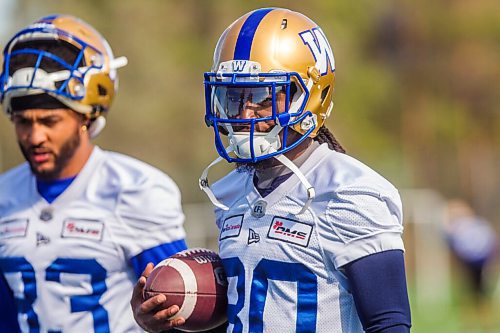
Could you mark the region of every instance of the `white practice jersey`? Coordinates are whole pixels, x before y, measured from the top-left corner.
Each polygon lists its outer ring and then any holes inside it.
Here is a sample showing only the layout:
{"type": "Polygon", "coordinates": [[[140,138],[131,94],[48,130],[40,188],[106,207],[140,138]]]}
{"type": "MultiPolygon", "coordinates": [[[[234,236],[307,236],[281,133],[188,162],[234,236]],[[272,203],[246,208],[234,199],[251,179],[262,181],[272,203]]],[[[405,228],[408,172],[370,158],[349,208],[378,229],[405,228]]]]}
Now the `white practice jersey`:
{"type": "Polygon", "coordinates": [[[87,163],[71,185],[50,205],[36,190],[36,181],[27,163],[0,175],[0,268],[14,294],[18,307],[18,318],[22,332],[78,332],[84,333],[100,332],[143,332],[135,323],[129,302],[136,278],[130,259],[146,250],[162,244],[185,239],[179,189],[170,178],[160,171],[142,162],[117,153],[107,152],[95,147],[87,163]]]}
{"type": "Polygon", "coordinates": [[[395,187],[367,166],[347,155],[330,150],[325,143],[316,149],[303,164],[300,169],[315,188],[316,196],[310,207],[304,214],[297,215],[307,199],[307,192],[297,176],[293,175],[263,199],[253,185],[253,173],[234,171],[213,185],[215,196],[230,208],[227,212],[216,208],[216,221],[220,230],[219,241],[219,250],[228,278],[229,325],[228,332],[295,332],[350,333],[363,331],[348,284],[340,269],[343,265],[370,254],[394,249],[403,250],[402,233],[402,208],[399,194],[395,187]]]}

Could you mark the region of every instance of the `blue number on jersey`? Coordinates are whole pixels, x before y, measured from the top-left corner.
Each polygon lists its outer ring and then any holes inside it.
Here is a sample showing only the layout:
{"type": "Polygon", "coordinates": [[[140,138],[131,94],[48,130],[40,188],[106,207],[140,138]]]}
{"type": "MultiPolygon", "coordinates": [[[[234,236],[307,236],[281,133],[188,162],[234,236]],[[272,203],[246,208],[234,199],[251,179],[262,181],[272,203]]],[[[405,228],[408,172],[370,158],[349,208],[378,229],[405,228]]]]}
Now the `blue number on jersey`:
{"type": "Polygon", "coordinates": [[[244,305],[245,287],[245,272],[244,267],[239,258],[235,257],[231,258],[223,259],[223,264],[227,277],[237,277],[237,286],[236,286],[238,298],[236,304],[228,304],[227,317],[228,315],[228,322],[234,325],[233,332],[238,333],[242,332],[242,323],[238,316],[238,314],[242,309],[244,305]]]}
{"type": "MultiPolygon", "coordinates": [[[[267,296],[268,280],[297,282],[297,309],[296,332],[316,332],[317,308],[317,276],[301,263],[293,263],[262,259],[253,270],[253,275],[251,285],[249,318],[248,322],[249,326],[249,332],[263,332],[263,318],[264,308],[267,296]]],[[[228,322],[234,325],[233,333],[238,333],[242,332],[242,325],[241,321],[238,317],[238,313],[242,310],[244,304],[245,290],[245,272],[244,267],[240,259],[236,257],[223,259],[223,264],[228,277],[237,277],[237,288],[238,299],[236,304],[230,304],[228,310],[228,322]]]]}
{"type": "Polygon", "coordinates": [[[39,326],[38,317],[32,307],[37,295],[35,272],[31,264],[23,257],[11,257],[9,258],[0,258],[0,268],[5,273],[11,273],[20,272],[24,287],[24,299],[16,298],[17,307],[19,312],[27,315],[27,321],[30,328],[30,332],[39,332],[39,326]]]}
{"type": "MultiPolygon", "coordinates": [[[[78,295],[70,298],[71,312],[75,312],[88,311],[92,313],[95,333],[104,333],[109,332],[108,314],[99,302],[101,297],[107,289],[105,282],[106,272],[104,268],[94,259],[80,259],[58,258],[46,270],[46,281],[61,282],[60,277],[62,273],[90,275],[91,279],[92,294],[88,295],[78,295]]],[[[34,333],[39,332],[39,327],[38,318],[32,307],[37,295],[35,275],[33,268],[23,257],[0,258],[0,268],[6,273],[21,272],[24,288],[24,299],[16,298],[19,313],[27,313],[30,333],[34,333]]],[[[59,332],[54,330],[49,330],[49,332],[59,332]]]]}
{"type": "Polygon", "coordinates": [[[99,300],[107,289],[105,281],[106,275],[106,270],[94,259],[71,259],[59,258],[50,265],[46,271],[46,280],[51,281],[60,282],[60,277],[61,273],[80,274],[87,274],[91,276],[92,294],[88,295],[80,295],[71,297],[70,301],[71,307],[71,312],[84,312],[89,311],[92,313],[95,333],[101,333],[109,332],[108,317],[107,311],[100,305],[99,300]]]}

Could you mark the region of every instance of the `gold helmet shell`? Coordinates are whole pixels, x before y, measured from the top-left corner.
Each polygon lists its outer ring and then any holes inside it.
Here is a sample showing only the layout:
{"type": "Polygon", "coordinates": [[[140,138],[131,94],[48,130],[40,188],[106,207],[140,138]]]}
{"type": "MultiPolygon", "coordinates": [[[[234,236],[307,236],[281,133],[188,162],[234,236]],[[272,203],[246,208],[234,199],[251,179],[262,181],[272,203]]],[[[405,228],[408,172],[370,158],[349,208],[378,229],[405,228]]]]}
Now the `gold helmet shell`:
{"type": "MultiPolygon", "coordinates": [[[[260,73],[287,72],[295,72],[300,76],[305,84],[306,103],[303,112],[310,111],[314,116],[305,118],[299,123],[292,125],[293,130],[303,135],[314,125],[314,129],[308,136],[315,137],[318,131],[330,114],[333,106],[332,95],[335,84],[335,63],[333,53],[328,41],[320,27],[314,22],[303,14],[282,8],[263,8],[251,12],[244,15],[231,24],[220,37],[215,50],[212,71],[217,72],[224,63],[246,60],[253,63],[260,64],[260,73]]],[[[303,86],[296,81],[299,92],[303,86]]]]}
{"type": "Polygon", "coordinates": [[[96,118],[103,112],[108,111],[111,105],[118,87],[118,77],[115,69],[126,65],[126,58],[122,57],[115,59],[108,43],[93,27],[81,20],[71,15],[53,15],[44,17],[18,32],[8,43],[4,50],[4,62],[0,90],[2,102],[7,113],[11,112],[11,98],[16,97],[46,93],[56,98],[74,111],[86,114],[91,118],[96,118]],[[69,61],[36,46],[50,41],[57,41],[60,45],[76,50],[76,59],[69,61]],[[24,53],[33,55],[38,59],[42,59],[34,64],[26,64],[26,68],[11,68],[10,64],[16,56],[24,53]],[[57,73],[48,72],[42,67],[43,59],[48,59],[60,63],[61,69],[57,73]]]}

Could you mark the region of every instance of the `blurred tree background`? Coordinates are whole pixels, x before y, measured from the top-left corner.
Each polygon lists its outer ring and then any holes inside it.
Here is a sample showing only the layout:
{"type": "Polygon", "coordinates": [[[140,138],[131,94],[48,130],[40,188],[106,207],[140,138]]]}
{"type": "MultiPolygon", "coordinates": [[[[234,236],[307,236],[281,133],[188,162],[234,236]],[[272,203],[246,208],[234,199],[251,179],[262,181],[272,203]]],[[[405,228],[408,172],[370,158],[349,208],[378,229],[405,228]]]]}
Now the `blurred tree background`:
{"type": "MultiPolygon", "coordinates": [[[[500,2],[496,0],[414,0],[351,1],[319,0],[297,1],[276,0],[271,2],[252,0],[123,0],[119,1],[87,0],[0,0],[0,47],[4,45],[12,34],[41,16],[54,13],[70,13],[87,21],[106,37],[117,56],[126,55],[130,65],[120,70],[120,90],[108,118],[108,126],[96,141],[103,148],[129,154],[152,164],[168,173],[179,185],[185,203],[209,202],[198,188],[197,180],[204,167],[216,157],[212,131],[204,125],[203,72],[210,70],[214,47],[220,34],[236,18],[253,9],[272,5],[300,11],[317,22],[329,39],[335,54],[337,79],[334,113],[327,123],[349,153],[374,168],[400,188],[432,188],[445,198],[462,197],[470,201],[480,214],[500,226],[500,180],[498,167],[500,159],[500,65],[500,2]]],[[[5,117],[0,117],[0,173],[22,162],[10,123],[5,117]]],[[[214,181],[232,167],[218,166],[211,176],[214,181]]]]}

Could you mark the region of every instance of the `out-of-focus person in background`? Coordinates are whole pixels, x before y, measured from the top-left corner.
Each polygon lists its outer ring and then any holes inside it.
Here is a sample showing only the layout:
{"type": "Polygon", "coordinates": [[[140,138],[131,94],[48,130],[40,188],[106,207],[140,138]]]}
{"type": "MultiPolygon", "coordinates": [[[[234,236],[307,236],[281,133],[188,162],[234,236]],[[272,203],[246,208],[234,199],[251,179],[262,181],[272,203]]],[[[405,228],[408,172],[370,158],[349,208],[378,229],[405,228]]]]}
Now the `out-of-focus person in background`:
{"type": "Polygon", "coordinates": [[[472,309],[466,309],[464,324],[468,326],[479,326],[484,325],[487,327],[491,319],[490,314],[491,279],[490,265],[493,261],[498,250],[498,246],[496,232],[488,221],[484,218],[478,215],[467,201],[460,199],[453,199],[448,202],[447,207],[444,229],[445,238],[453,255],[459,263],[461,268],[465,275],[465,280],[467,287],[466,293],[472,298],[472,309]]]}
{"type": "MultiPolygon", "coordinates": [[[[155,263],[186,248],[180,193],[176,185],[167,175],[147,164],[125,155],[102,150],[90,141],[104,128],[105,118],[117,89],[118,79],[116,70],[126,64],[125,57],[115,58],[106,40],[92,27],[78,18],[68,15],[54,15],[44,17],[16,33],[6,45],[0,87],[3,109],[14,125],[17,140],[26,162],[0,175],[0,270],[10,290],[2,290],[2,308],[16,309],[21,332],[143,332],[134,321],[129,302],[133,284],[149,262],[155,263]],[[8,301],[13,297],[15,305],[8,301]]],[[[15,323],[2,310],[0,320],[10,324],[9,332],[16,332],[15,323]]]]}

